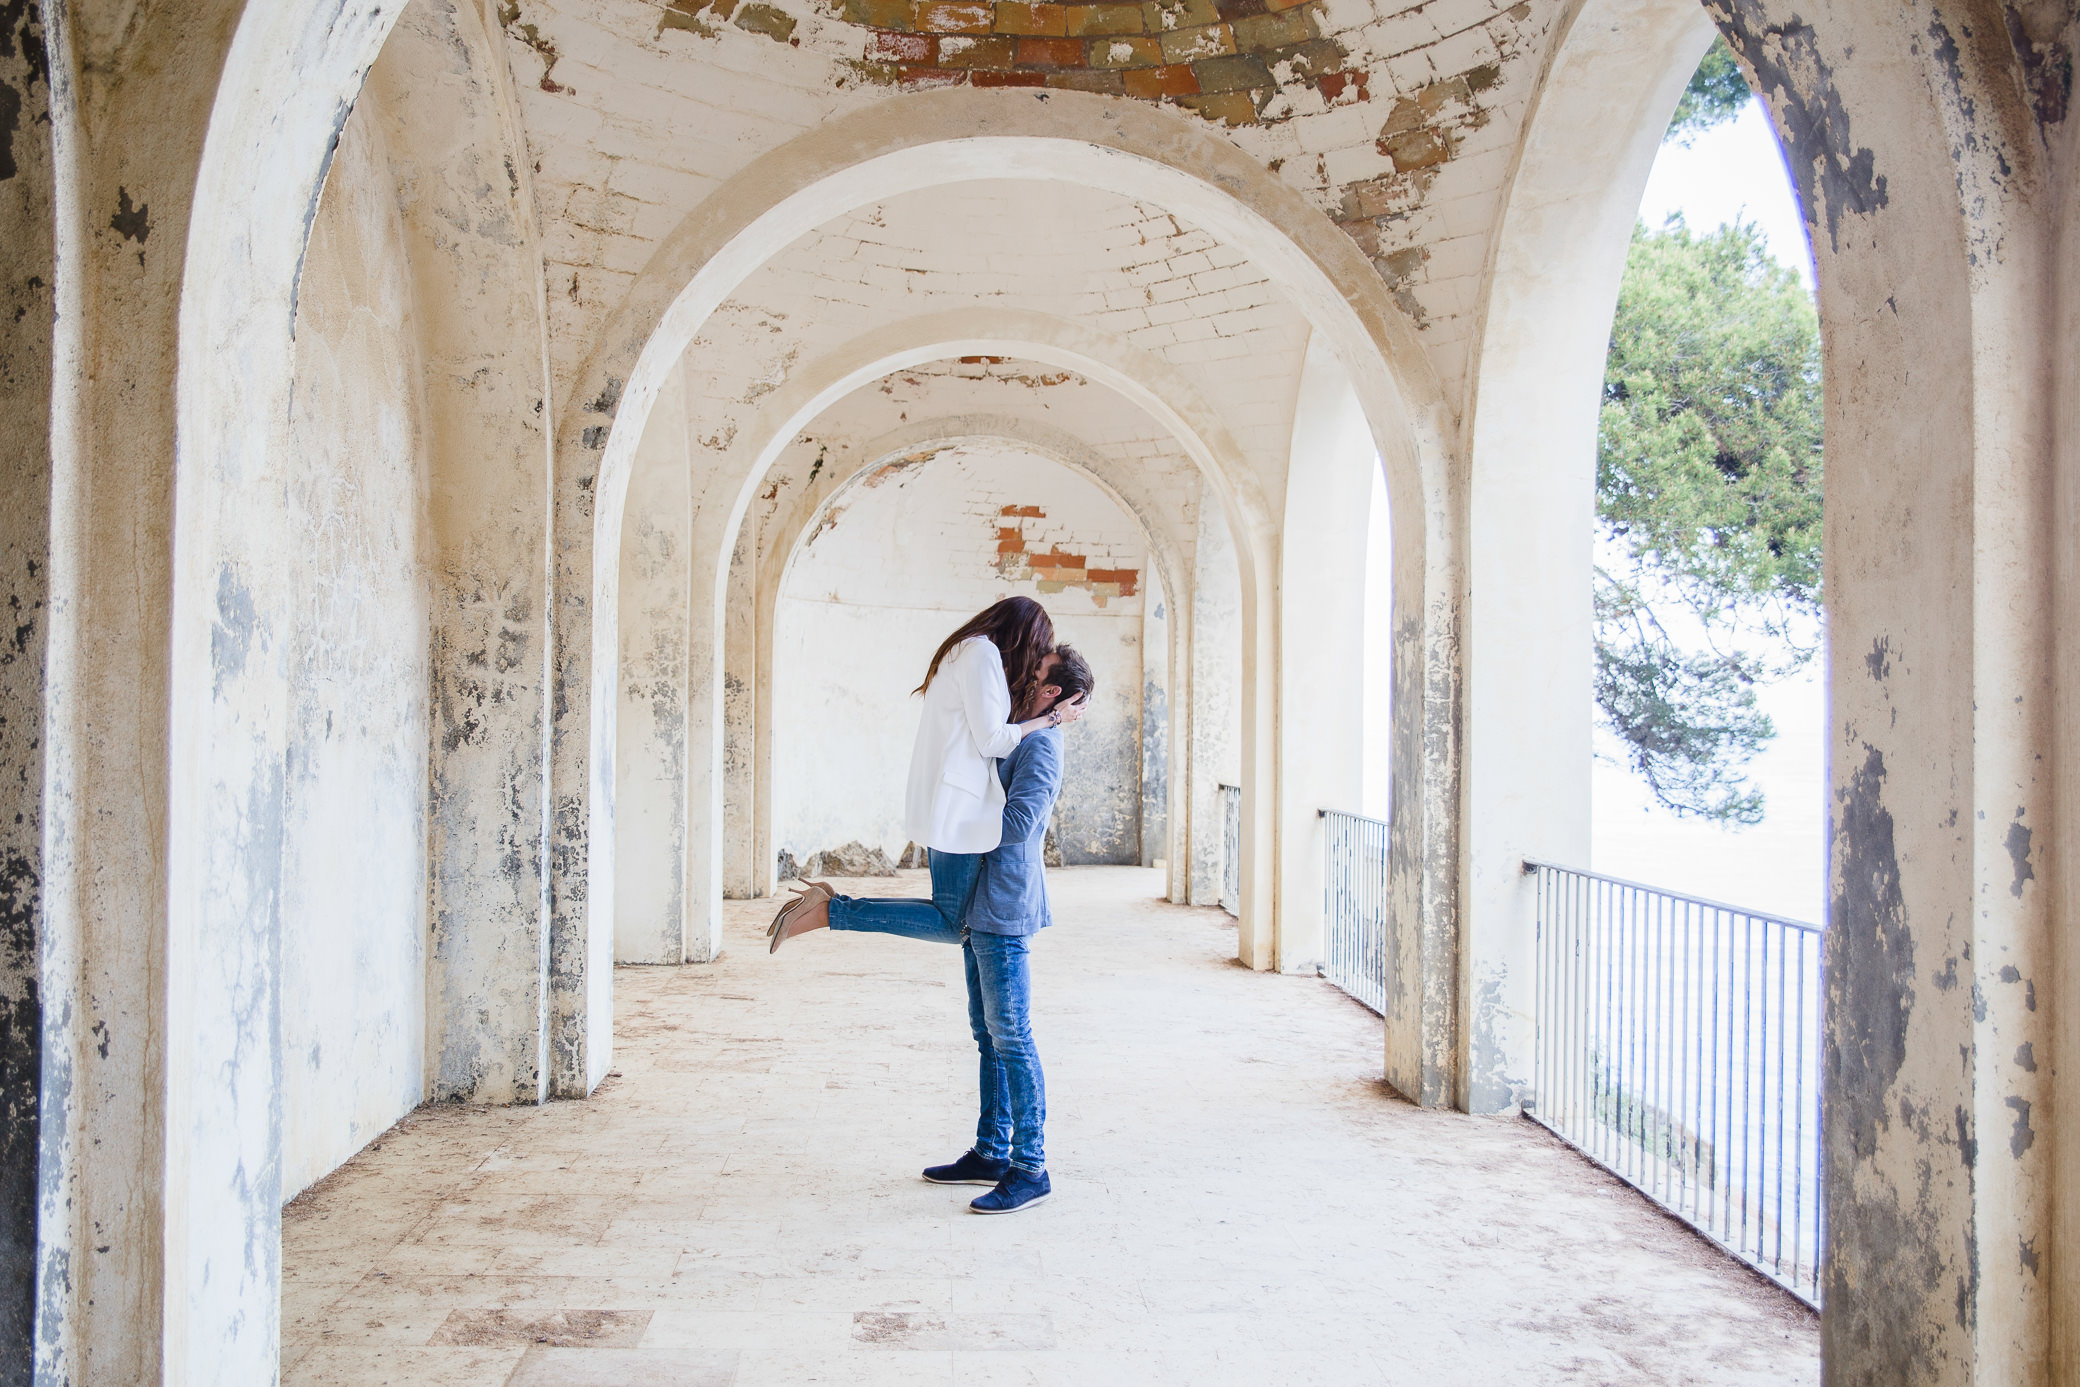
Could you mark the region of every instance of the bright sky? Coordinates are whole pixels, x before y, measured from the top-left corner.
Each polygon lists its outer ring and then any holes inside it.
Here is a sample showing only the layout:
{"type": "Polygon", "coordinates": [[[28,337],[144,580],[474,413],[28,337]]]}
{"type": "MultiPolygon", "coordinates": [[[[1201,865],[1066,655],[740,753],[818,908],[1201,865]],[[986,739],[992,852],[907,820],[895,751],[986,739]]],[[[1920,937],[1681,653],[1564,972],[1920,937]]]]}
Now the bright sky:
{"type": "MultiPolygon", "coordinates": [[[[1766,820],[1753,828],[1731,830],[1681,819],[1655,805],[1643,782],[1624,765],[1617,740],[1598,727],[1598,759],[1593,773],[1592,868],[1601,872],[1815,923],[1823,919],[1825,892],[1825,694],[1819,659],[1799,678],[1761,691],[1760,702],[1775,723],[1778,736],[1747,769],[1766,796],[1766,820]]],[[[1759,225],[1777,259],[1798,269],[1810,287],[1813,279],[1805,228],[1773,133],[1759,103],[1752,100],[1737,120],[1698,137],[1689,148],[1666,144],[1657,158],[1642,204],[1642,217],[1656,227],[1672,212],[1681,212],[1691,229],[1705,232],[1739,217],[1759,225]]]]}
{"type": "Polygon", "coordinates": [[[1776,138],[1760,102],[1752,98],[1737,119],[1697,136],[1690,146],[1664,145],[1653,167],[1641,205],[1641,216],[1650,227],[1659,227],[1669,215],[1679,212],[1694,231],[1710,230],[1738,218],[1758,225],[1776,259],[1798,270],[1810,289],[1814,279],[1805,224],[1776,138]]]}

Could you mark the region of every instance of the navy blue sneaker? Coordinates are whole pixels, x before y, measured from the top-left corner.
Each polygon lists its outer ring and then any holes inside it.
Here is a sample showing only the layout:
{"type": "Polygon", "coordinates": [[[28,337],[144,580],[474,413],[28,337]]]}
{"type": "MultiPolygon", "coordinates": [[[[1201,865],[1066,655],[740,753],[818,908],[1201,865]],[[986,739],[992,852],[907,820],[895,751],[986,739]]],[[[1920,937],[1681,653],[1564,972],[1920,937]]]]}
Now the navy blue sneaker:
{"type": "Polygon", "coordinates": [[[1028,1208],[1051,1196],[1051,1183],[1045,1171],[1030,1172],[1012,1166],[992,1191],[970,1202],[971,1211],[982,1214],[1005,1214],[1028,1208]]]}
{"type": "Polygon", "coordinates": [[[933,1183],[996,1186],[1010,1170],[1009,1160],[993,1160],[979,1156],[972,1148],[952,1163],[928,1168],[922,1172],[923,1179],[933,1183]]]}

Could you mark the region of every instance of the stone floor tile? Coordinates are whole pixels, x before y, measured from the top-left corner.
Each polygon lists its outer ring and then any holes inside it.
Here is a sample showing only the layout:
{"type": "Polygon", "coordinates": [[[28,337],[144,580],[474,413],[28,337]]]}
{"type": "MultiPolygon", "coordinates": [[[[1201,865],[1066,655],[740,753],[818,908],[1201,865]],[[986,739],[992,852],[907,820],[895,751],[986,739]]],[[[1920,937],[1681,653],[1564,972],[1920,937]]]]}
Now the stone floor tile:
{"type": "Polygon", "coordinates": [[[320,1344],[283,1369],[282,1387],[504,1387],[525,1351],[516,1345],[491,1348],[429,1348],[417,1346],[320,1344]]]}
{"type": "Polygon", "coordinates": [[[737,1355],[694,1354],[681,1350],[537,1348],[529,1349],[509,1380],[507,1387],[731,1387],[737,1378],[737,1355]]]}
{"type": "MultiPolygon", "coordinates": [[[[726,955],[715,965],[617,970],[617,1070],[591,1101],[527,1109],[423,1108],[284,1212],[284,1357],[290,1382],[501,1382],[519,1359],[425,1345],[456,1311],[618,1310],[649,1315],[637,1348],[536,1351],[526,1370],[581,1382],[620,1353],[625,1370],[716,1374],[734,1358],[736,1387],[915,1384],[1332,1384],[1673,1383],[1741,1387],[1818,1382],[1816,1321],[1527,1122],[1417,1111],[1378,1083],[1379,1020],[1318,980],[1251,973],[1232,964],[1234,929],[1224,915],[1158,903],[1159,878],[1135,869],[1074,869],[1053,877],[1057,926],[1035,943],[1035,1031],[1048,1069],[1053,1200],[1013,1219],[977,1219],[963,1207],[979,1190],[928,1186],[917,1170],[957,1155],[971,1138],[974,1070],[956,952],[871,936],[812,936],[769,958],[758,939],[770,902],[730,903],[726,955]]],[[[917,893],[915,874],[868,889],[917,893]]]]}

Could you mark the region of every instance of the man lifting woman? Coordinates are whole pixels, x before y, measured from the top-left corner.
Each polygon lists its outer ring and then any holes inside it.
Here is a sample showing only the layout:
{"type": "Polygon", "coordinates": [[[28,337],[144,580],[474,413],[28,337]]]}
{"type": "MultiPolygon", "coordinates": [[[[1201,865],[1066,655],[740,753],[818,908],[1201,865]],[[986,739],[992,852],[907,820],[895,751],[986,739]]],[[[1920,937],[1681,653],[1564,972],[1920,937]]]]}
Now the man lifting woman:
{"type": "Polygon", "coordinates": [[[789,939],[820,928],[874,932],[959,945],[964,951],[970,1024],[979,1052],[980,1114],[975,1145],[955,1161],[922,1172],[928,1182],[992,1186],[969,1207],[980,1214],[1008,1213],[1033,1206],[1052,1192],[1044,1158],[1045,1082],[1028,1023],[1028,942],[1051,921],[1044,879],[1044,836],[1062,785],[1062,726],[1082,717],[1094,682],[1087,662],[1069,646],[1055,646],[1052,622],[1036,601],[1018,596],[1002,600],[963,624],[937,649],[919,689],[924,704],[910,768],[905,831],[928,850],[932,899],[850,898],[812,881],[778,913],[769,933],[774,953],[789,939]]]}

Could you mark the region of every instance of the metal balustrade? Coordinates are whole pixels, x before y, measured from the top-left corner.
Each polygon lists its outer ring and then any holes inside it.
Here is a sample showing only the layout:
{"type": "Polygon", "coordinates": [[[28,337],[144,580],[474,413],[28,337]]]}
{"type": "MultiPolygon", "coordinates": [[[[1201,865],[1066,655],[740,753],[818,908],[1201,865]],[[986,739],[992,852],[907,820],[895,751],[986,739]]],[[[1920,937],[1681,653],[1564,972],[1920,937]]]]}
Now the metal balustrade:
{"type": "Polygon", "coordinates": [[[1221,783],[1218,788],[1221,797],[1223,826],[1223,861],[1219,905],[1230,914],[1239,917],[1241,849],[1241,787],[1221,783]]]}
{"type": "Polygon", "coordinates": [[[1529,1115],[1580,1151],[1805,1301],[1819,1305],[1823,1210],[1819,1158],[1822,931],[1816,926],[1564,867],[1527,861],[1537,879],[1536,1084],[1529,1115]]]}
{"type": "Polygon", "coordinates": [[[1374,1011],[1385,1014],[1385,958],[1388,912],[1388,825],[1383,821],[1338,811],[1317,811],[1324,825],[1324,940],[1320,974],[1374,1011]]]}

